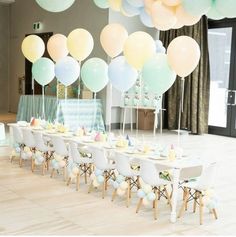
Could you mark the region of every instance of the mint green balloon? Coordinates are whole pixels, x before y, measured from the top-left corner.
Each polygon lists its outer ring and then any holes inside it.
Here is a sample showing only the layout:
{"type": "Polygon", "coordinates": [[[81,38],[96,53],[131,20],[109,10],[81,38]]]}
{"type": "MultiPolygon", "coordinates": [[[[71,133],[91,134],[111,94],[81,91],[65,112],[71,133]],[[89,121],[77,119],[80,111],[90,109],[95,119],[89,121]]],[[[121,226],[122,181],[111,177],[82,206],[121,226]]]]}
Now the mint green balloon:
{"type": "Polygon", "coordinates": [[[66,10],[67,9],[72,6],[72,4],[76,1],[74,0],[36,0],[36,2],[37,2],[39,6],[48,11],[53,12],[61,12],[66,10]]]}
{"type": "Polygon", "coordinates": [[[91,58],[85,62],[82,67],[81,72],[81,77],[83,82],[88,89],[96,93],[103,89],[107,84],[109,80],[108,75],[108,67],[107,63],[103,60],[99,58],[91,58]]]}
{"type": "Polygon", "coordinates": [[[157,54],[146,62],[143,67],[142,72],[142,78],[144,82],[148,87],[149,91],[158,94],[156,95],[161,95],[164,93],[172,86],[176,79],[176,73],[173,71],[168,63],[167,56],[166,54],[157,54]]]}
{"type": "Polygon", "coordinates": [[[215,20],[219,20],[224,18],[224,16],[223,16],[216,10],[215,5],[214,3],[213,5],[207,13],[206,16],[211,19],[215,20]]]}
{"type": "Polygon", "coordinates": [[[108,0],[93,0],[96,6],[98,6],[100,8],[104,9],[109,8],[109,5],[108,0]]]}
{"type": "Polygon", "coordinates": [[[212,0],[182,0],[182,5],[186,12],[190,14],[191,15],[196,16],[200,16],[206,14],[208,12],[212,5],[212,0]]]}
{"type": "Polygon", "coordinates": [[[230,18],[236,17],[236,0],[214,0],[215,7],[216,9],[222,16],[230,18]]]}
{"type": "Polygon", "coordinates": [[[53,61],[47,58],[43,57],[42,57],[35,62],[32,67],[32,73],[34,78],[40,85],[44,86],[48,84],[54,79],[55,75],[54,65],[53,61]]]}

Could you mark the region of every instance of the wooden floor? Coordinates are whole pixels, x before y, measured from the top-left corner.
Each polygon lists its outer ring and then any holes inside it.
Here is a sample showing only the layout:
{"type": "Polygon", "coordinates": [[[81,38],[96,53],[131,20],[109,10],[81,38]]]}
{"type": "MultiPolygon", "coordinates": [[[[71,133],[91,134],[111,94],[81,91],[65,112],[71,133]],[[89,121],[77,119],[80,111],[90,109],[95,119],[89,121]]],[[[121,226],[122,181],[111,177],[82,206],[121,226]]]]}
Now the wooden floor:
{"type": "MultiPolygon", "coordinates": [[[[235,176],[236,168],[236,139],[224,137],[208,135],[203,136],[189,136],[185,143],[185,150],[198,154],[202,154],[207,159],[218,159],[219,163],[218,174],[216,178],[216,191],[219,199],[218,214],[219,218],[216,222],[209,213],[205,209],[204,218],[204,224],[200,226],[198,213],[192,214],[192,205],[182,218],[177,220],[175,224],[170,223],[169,218],[170,211],[165,201],[160,201],[159,208],[158,220],[154,221],[151,207],[143,207],[138,214],[134,213],[137,202],[137,197],[133,198],[130,208],[125,208],[125,201],[120,197],[111,203],[111,187],[104,201],[101,197],[101,191],[95,191],[90,194],[87,193],[87,186],[83,184],[77,193],[73,184],[69,187],[67,187],[60,176],[51,180],[48,173],[43,178],[39,172],[31,173],[29,164],[20,169],[16,160],[12,165],[9,161],[10,148],[6,147],[0,147],[0,235],[116,235],[236,235],[236,180],[235,176]]],[[[176,135],[167,133],[160,137],[155,138],[159,141],[176,139],[176,135]]],[[[152,135],[149,133],[144,133],[145,138],[151,139],[152,135]]]]}

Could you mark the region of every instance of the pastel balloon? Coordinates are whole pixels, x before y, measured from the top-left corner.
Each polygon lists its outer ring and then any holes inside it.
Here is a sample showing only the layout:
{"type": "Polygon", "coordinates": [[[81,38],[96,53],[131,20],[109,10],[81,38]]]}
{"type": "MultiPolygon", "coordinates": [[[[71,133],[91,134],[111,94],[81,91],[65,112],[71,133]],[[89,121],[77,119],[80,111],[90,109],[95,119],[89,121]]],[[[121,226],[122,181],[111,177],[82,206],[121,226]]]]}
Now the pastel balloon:
{"type": "Polygon", "coordinates": [[[29,35],[23,40],[21,48],[22,50],[23,55],[31,62],[33,63],[38,59],[43,56],[45,49],[45,45],[43,41],[39,36],[35,35],[29,35]]]}
{"type": "Polygon", "coordinates": [[[78,62],[73,58],[69,56],[66,57],[60,60],[56,63],[55,70],[55,74],[57,78],[59,81],[60,82],[67,87],[68,86],[75,82],[79,77],[80,73],[80,67],[78,62]]]}
{"type": "Polygon", "coordinates": [[[219,20],[224,18],[225,17],[221,15],[216,9],[214,3],[207,13],[206,16],[211,19],[215,20],[219,20]]]}
{"type": "Polygon", "coordinates": [[[172,8],[165,5],[162,2],[158,1],[153,4],[152,3],[151,14],[152,20],[155,27],[156,28],[159,30],[163,31],[171,29],[176,23],[177,21],[174,10],[172,8]]]}
{"type": "Polygon", "coordinates": [[[214,4],[216,9],[222,16],[230,18],[236,17],[236,1],[234,0],[215,0],[214,4]]]}
{"type": "Polygon", "coordinates": [[[138,75],[137,70],[131,67],[126,61],[124,56],[120,56],[112,60],[110,64],[109,63],[108,72],[109,78],[113,87],[122,92],[128,91],[135,83],[137,79],[138,75]]]}
{"type": "Polygon", "coordinates": [[[148,86],[149,90],[150,91],[158,95],[162,95],[164,93],[172,86],[176,79],[176,74],[171,68],[168,62],[167,55],[165,54],[157,54],[157,55],[147,61],[144,65],[142,72],[142,76],[144,83],[148,86]]]}
{"type": "Polygon", "coordinates": [[[110,24],[108,24],[108,25],[104,27],[100,35],[100,41],[103,48],[106,53],[112,58],[118,56],[123,50],[124,44],[126,40],[128,37],[128,33],[126,29],[120,24],[114,23],[110,24]]]}
{"type": "Polygon", "coordinates": [[[143,0],[127,0],[127,2],[131,5],[135,7],[144,7],[144,5],[143,0]]]}
{"type": "Polygon", "coordinates": [[[163,3],[168,6],[176,6],[180,4],[181,2],[181,0],[162,0],[163,3]]]}
{"type": "Polygon", "coordinates": [[[107,63],[103,60],[99,58],[91,58],[85,62],[82,67],[81,72],[81,77],[83,82],[87,88],[93,92],[98,92],[104,88],[107,84],[109,80],[108,75],[108,67],[107,63]]]}
{"type": "Polygon", "coordinates": [[[137,15],[139,15],[141,10],[141,8],[137,7],[134,6],[129,4],[127,0],[123,0],[122,3],[121,7],[124,12],[129,16],[131,17],[137,15]]]}
{"type": "Polygon", "coordinates": [[[155,42],[156,46],[156,53],[166,53],[166,51],[165,47],[164,47],[162,42],[160,40],[156,40],[155,42]]]}
{"type": "Polygon", "coordinates": [[[140,17],[139,15],[141,21],[145,26],[153,28],[151,27],[154,27],[154,24],[153,24],[151,16],[149,15],[145,9],[146,8],[143,8],[140,13],[140,17]]]}
{"type": "Polygon", "coordinates": [[[44,86],[48,84],[54,79],[55,75],[54,69],[54,65],[53,61],[47,58],[43,57],[34,62],[34,63],[32,67],[32,73],[34,78],[40,85],[44,86]]]}
{"type": "Polygon", "coordinates": [[[126,59],[129,64],[135,68],[139,70],[141,70],[145,62],[155,54],[156,48],[155,43],[153,39],[148,33],[142,31],[138,31],[133,33],[127,38],[127,39],[125,43],[123,52],[126,59]]]}
{"type": "Polygon", "coordinates": [[[137,192],[137,196],[140,198],[144,198],[146,195],[146,193],[141,189],[140,188],[137,192]]]}
{"type": "Polygon", "coordinates": [[[117,195],[122,196],[125,194],[125,190],[123,190],[120,188],[118,188],[117,191],[117,195]]]}
{"type": "Polygon", "coordinates": [[[198,44],[193,38],[186,36],[180,36],[172,40],[167,49],[167,53],[168,61],[172,68],[177,74],[177,75],[181,77],[185,77],[191,74],[197,66],[199,62],[200,56],[200,48],[198,44]]]}
{"type": "Polygon", "coordinates": [[[53,12],[60,12],[64,11],[72,6],[75,1],[76,0],[49,0],[51,1],[45,0],[36,0],[36,2],[37,2],[39,6],[48,11],[53,12]]]}
{"type": "Polygon", "coordinates": [[[149,201],[153,201],[157,198],[156,197],[155,193],[151,192],[149,193],[148,193],[147,198],[149,201]]]}
{"type": "Polygon", "coordinates": [[[180,21],[179,20],[177,17],[177,21],[176,24],[171,28],[174,29],[179,29],[183,27],[185,25],[180,21]]]}
{"type": "Polygon", "coordinates": [[[203,15],[207,13],[210,8],[212,4],[212,0],[182,0],[182,5],[186,12],[189,14],[196,16],[203,15]]]}
{"type": "Polygon", "coordinates": [[[56,34],[51,37],[50,38],[47,44],[47,49],[49,54],[52,59],[56,62],[61,59],[67,56],[69,52],[67,48],[67,37],[61,34],[56,34]]]}
{"type": "Polygon", "coordinates": [[[157,0],[144,0],[144,5],[145,9],[149,15],[150,13],[151,15],[151,10],[152,4],[157,0]]]}
{"type": "Polygon", "coordinates": [[[201,19],[201,15],[197,16],[192,15],[187,13],[184,9],[182,5],[179,5],[176,9],[176,16],[178,20],[179,24],[186,25],[186,26],[190,26],[195,24],[201,19]]]}
{"type": "Polygon", "coordinates": [[[100,8],[104,9],[109,8],[109,5],[108,0],[93,0],[97,7],[98,6],[100,8]]]}
{"type": "Polygon", "coordinates": [[[94,41],[92,36],[87,30],[80,28],[73,30],[69,35],[67,41],[67,46],[70,53],[76,60],[81,61],[82,61],[88,57],[91,53],[93,49],[94,45],[94,41]]]}
{"type": "Polygon", "coordinates": [[[121,7],[122,1],[123,0],[108,0],[110,8],[114,11],[118,11],[119,12],[121,7]]]}

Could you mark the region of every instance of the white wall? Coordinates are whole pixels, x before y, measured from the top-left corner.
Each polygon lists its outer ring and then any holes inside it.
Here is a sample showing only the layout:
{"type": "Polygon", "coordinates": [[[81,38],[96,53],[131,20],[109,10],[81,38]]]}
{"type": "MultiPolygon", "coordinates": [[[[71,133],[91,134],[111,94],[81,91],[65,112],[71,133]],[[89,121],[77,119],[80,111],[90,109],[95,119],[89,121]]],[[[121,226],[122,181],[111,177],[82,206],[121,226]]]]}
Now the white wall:
{"type": "MultiPolygon", "coordinates": [[[[127,30],[129,34],[130,34],[136,31],[144,31],[148,33],[155,39],[157,38],[157,30],[154,28],[149,28],[144,26],[140,20],[138,16],[132,17],[127,17],[117,12],[110,10],[109,13],[109,23],[119,23],[123,25],[127,30]]],[[[114,89],[111,90],[108,86],[107,89],[107,96],[106,101],[107,99],[106,114],[107,114],[105,123],[108,125],[111,118],[111,123],[118,123],[122,122],[121,118],[123,118],[122,112],[124,112],[120,109],[121,101],[121,93],[114,89]]],[[[126,123],[130,123],[130,110],[127,110],[126,119],[126,123]]],[[[133,110],[133,122],[137,121],[136,120],[136,114],[133,110]]]]}
{"type": "Polygon", "coordinates": [[[8,100],[9,92],[9,41],[9,30],[10,32],[9,25],[9,6],[7,5],[0,5],[0,111],[7,112],[8,112],[9,106],[9,98],[8,100]]]}
{"type": "MultiPolygon", "coordinates": [[[[33,28],[33,22],[41,21],[45,27],[40,32],[46,32],[61,33],[67,35],[76,28],[85,28],[93,35],[95,43],[95,47],[90,57],[94,57],[94,56],[106,59],[106,55],[101,47],[99,39],[101,30],[108,23],[108,11],[106,10],[100,9],[94,4],[92,0],[76,0],[72,7],[65,11],[60,13],[50,13],[40,8],[34,0],[16,0],[16,2],[11,5],[10,12],[11,28],[10,43],[11,49],[10,56],[10,85],[11,89],[10,94],[10,110],[16,113],[19,99],[18,86],[18,77],[24,76],[24,57],[21,52],[21,44],[25,36],[25,34],[34,33],[33,28]]],[[[98,95],[98,97],[105,99],[105,91],[101,91],[98,95]]]]}

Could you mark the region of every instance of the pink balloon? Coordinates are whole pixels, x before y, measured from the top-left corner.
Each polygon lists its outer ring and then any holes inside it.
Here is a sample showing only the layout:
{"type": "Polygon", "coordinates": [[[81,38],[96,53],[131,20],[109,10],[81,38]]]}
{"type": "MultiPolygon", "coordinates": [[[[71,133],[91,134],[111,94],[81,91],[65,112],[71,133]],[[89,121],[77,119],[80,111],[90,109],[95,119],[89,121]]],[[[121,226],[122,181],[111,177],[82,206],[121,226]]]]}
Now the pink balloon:
{"type": "Polygon", "coordinates": [[[100,41],[103,48],[106,53],[112,58],[116,57],[117,56],[123,51],[123,47],[125,42],[128,37],[128,33],[126,29],[121,25],[116,23],[111,23],[113,24],[108,24],[108,25],[104,27],[100,35],[100,41]]]}
{"type": "Polygon", "coordinates": [[[47,44],[47,48],[48,52],[52,59],[56,62],[61,59],[67,56],[69,52],[68,53],[67,44],[67,37],[61,34],[56,34],[51,37],[50,38],[47,44]]]}
{"type": "Polygon", "coordinates": [[[190,26],[195,24],[201,19],[201,15],[199,16],[194,16],[187,13],[184,9],[182,5],[179,5],[176,9],[176,16],[178,20],[179,24],[186,25],[186,26],[190,26]]]}
{"type": "Polygon", "coordinates": [[[197,42],[192,38],[188,36],[180,36],[172,40],[167,49],[167,53],[168,61],[172,68],[176,73],[177,75],[181,77],[185,77],[192,73],[194,71],[198,64],[200,59],[200,48],[197,42]]]}
{"type": "Polygon", "coordinates": [[[159,30],[161,30],[163,31],[171,29],[176,23],[177,19],[174,12],[174,8],[169,7],[163,4],[162,2],[158,1],[154,3],[153,2],[151,9],[151,15],[153,22],[154,26],[159,30]]]}

